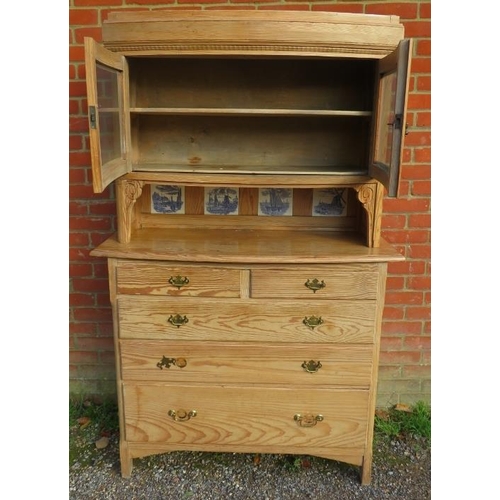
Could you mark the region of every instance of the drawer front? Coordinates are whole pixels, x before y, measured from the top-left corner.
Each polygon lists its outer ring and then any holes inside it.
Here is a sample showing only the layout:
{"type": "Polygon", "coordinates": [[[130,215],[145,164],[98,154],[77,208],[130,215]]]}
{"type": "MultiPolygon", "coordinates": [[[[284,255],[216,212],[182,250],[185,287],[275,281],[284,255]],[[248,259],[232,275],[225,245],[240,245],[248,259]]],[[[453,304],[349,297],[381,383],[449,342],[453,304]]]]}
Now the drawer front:
{"type": "Polygon", "coordinates": [[[183,266],[173,266],[166,264],[125,261],[119,263],[117,267],[117,292],[121,294],[157,295],[168,296],[218,297],[240,297],[240,270],[236,269],[183,266]]]}
{"type": "Polygon", "coordinates": [[[371,301],[280,301],[227,299],[223,301],[216,299],[181,299],[149,297],[118,296],[119,334],[121,338],[184,340],[227,341],[302,342],[320,342],[372,343],[374,338],[376,303],[371,301]]]}
{"type": "Polygon", "coordinates": [[[325,448],[338,447],[361,448],[365,446],[368,409],[368,391],[354,390],[267,388],[256,388],[236,386],[214,387],[196,385],[127,384],[123,386],[125,411],[126,441],[194,445],[255,445],[256,449],[279,445],[325,448]]]}
{"type": "Polygon", "coordinates": [[[373,347],[369,345],[339,345],[333,346],[321,344],[295,345],[279,344],[263,345],[217,343],[217,342],[198,344],[177,342],[157,341],[123,340],[120,345],[123,380],[174,382],[243,383],[306,385],[313,387],[317,385],[370,387],[373,347]]]}
{"type": "Polygon", "coordinates": [[[283,269],[256,269],[251,271],[251,296],[257,298],[286,298],[309,299],[332,299],[375,300],[377,296],[378,280],[379,275],[376,268],[372,265],[353,265],[351,266],[340,266],[334,269],[304,268],[291,270],[283,269]]]}

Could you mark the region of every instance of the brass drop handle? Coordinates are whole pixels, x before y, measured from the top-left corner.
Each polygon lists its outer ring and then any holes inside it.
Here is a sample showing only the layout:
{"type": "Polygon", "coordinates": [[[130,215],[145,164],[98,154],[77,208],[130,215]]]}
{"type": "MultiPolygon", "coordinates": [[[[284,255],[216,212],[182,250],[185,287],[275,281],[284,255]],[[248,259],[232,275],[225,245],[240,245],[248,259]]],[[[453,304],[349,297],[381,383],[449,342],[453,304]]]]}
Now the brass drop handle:
{"type": "Polygon", "coordinates": [[[178,276],[171,276],[168,282],[179,289],[184,286],[188,285],[190,281],[187,277],[183,277],[180,275],[176,275],[178,276]]]}
{"type": "Polygon", "coordinates": [[[319,361],[309,360],[311,361],[304,361],[302,365],[301,365],[304,370],[309,373],[316,373],[322,366],[321,362],[319,361]]]}
{"type": "Polygon", "coordinates": [[[183,409],[180,409],[176,410],[169,410],[168,415],[175,421],[180,422],[184,422],[190,420],[190,419],[195,417],[197,414],[196,410],[193,410],[187,411],[183,409]]]}
{"type": "Polygon", "coordinates": [[[309,279],[305,282],[305,286],[309,289],[313,291],[313,293],[326,287],[324,280],[321,280],[321,282],[316,278],[312,279],[309,279]]]}
{"type": "Polygon", "coordinates": [[[296,414],[294,415],[294,419],[300,427],[312,427],[316,425],[318,421],[319,422],[323,421],[324,419],[323,415],[320,414],[316,415],[307,414],[307,415],[296,414]]]}
{"type": "Polygon", "coordinates": [[[171,315],[168,319],[168,322],[174,326],[179,327],[188,323],[189,319],[185,316],[181,316],[180,314],[176,314],[175,316],[171,315]]]}
{"type": "Polygon", "coordinates": [[[187,360],[184,358],[168,358],[165,356],[163,356],[161,361],[157,363],[157,367],[161,369],[164,367],[168,368],[172,365],[176,366],[180,368],[184,368],[187,364],[187,360]]]}
{"type": "Polygon", "coordinates": [[[305,317],[303,321],[303,324],[312,329],[323,324],[324,322],[322,318],[313,315],[309,317],[305,317]]]}

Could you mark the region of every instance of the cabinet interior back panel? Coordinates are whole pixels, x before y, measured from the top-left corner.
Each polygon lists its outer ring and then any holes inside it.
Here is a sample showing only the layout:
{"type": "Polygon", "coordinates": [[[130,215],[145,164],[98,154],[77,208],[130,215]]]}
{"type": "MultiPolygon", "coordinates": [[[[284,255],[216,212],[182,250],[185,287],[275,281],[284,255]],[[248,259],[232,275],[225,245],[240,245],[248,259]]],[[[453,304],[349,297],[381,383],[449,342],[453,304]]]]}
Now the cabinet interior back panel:
{"type": "Polygon", "coordinates": [[[373,100],[374,61],[348,60],[275,59],[206,59],[186,58],[136,59],[130,58],[131,107],[146,108],[164,107],[177,108],[217,108],[335,110],[371,111],[373,100]]]}
{"type": "Polygon", "coordinates": [[[369,120],[363,117],[256,117],[222,116],[200,116],[195,120],[188,116],[139,115],[132,118],[132,140],[133,162],[137,171],[143,168],[158,170],[185,166],[196,167],[220,168],[237,166],[248,167],[274,167],[278,170],[297,167],[318,167],[328,170],[344,169],[364,173],[367,169],[367,155],[369,120]]]}

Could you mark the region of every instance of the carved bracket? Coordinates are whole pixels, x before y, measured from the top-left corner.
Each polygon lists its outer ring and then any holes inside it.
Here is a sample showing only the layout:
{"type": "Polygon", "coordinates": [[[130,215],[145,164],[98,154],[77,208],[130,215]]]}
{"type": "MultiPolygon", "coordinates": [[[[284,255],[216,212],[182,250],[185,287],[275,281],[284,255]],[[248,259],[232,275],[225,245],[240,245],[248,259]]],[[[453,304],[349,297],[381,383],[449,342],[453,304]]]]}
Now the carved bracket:
{"type": "Polygon", "coordinates": [[[382,214],[383,188],[381,184],[377,182],[370,183],[353,186],[357,193],[357,197],[366,213],[367,217],[367,229],[366,227],[367,238],[366,243],[368,247],[378,247],[380,244],[381,218],[382,214]]]}
{"type": "Polygon", "coordinates": [[[144,184],[144,181],[128,180],[122,179],[117,181],[117,196],[118,224],[118,241],[121,243],[126,243],[130,241],[133,221],[133,212],[134,206],[137,200],[141,195],[144,184]]]}

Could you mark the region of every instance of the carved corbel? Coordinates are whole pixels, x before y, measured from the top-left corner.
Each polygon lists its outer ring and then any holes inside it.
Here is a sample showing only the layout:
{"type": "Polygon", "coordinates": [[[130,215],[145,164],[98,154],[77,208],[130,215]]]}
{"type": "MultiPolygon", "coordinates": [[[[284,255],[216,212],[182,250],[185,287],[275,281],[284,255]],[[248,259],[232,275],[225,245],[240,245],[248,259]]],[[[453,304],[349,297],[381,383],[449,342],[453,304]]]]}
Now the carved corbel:
{"type": "Polygon", "coordinates": [[[367,226],[366,229],[366,243],[368,247],[378,247],[380,243],[381,222],[382,212],[383,196],[384,194],[382,185],[376,181],[372,183],[362,184],[354,187],[357,193],[357,197],[366,213],[367,226]]]}
{"type": "Polygon", "coordinates": [[[144,181],[128,180],[122,179],[117,181],[117,192],[116,196],[117,200],[118,224],[118,241],[121,243],[130,243],[132,227],[134,220],[134,206],[137,200],[141,196],[144,183],[144,181]]]}

